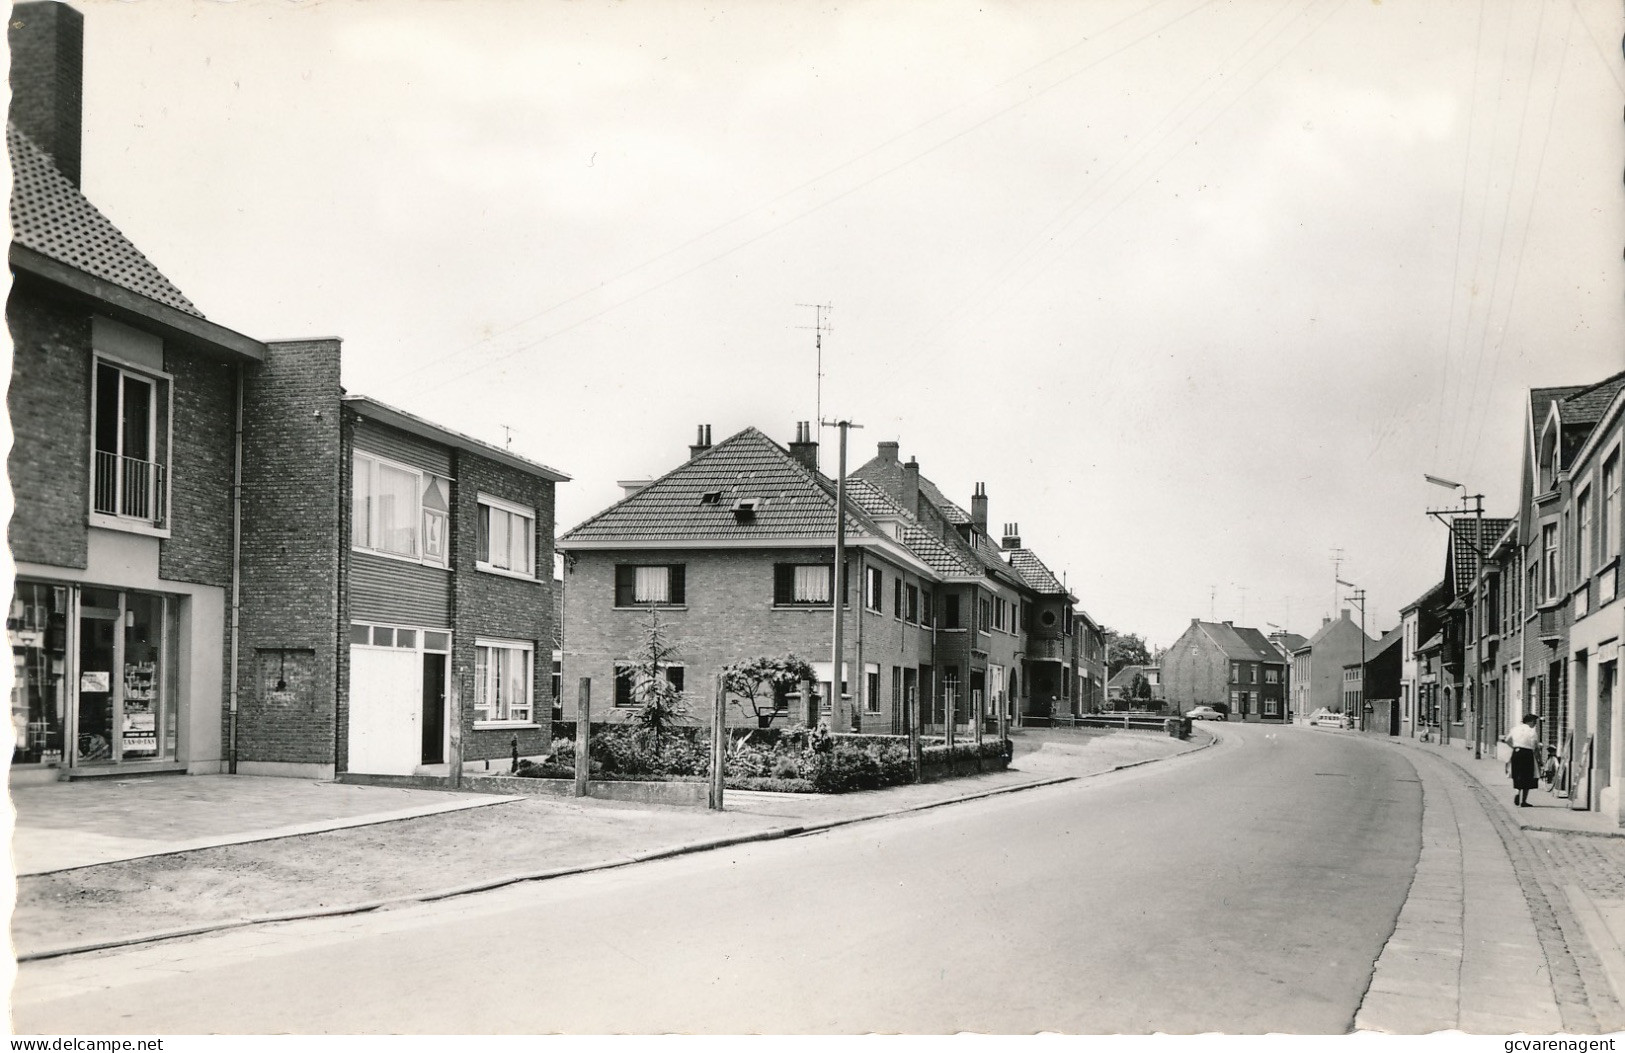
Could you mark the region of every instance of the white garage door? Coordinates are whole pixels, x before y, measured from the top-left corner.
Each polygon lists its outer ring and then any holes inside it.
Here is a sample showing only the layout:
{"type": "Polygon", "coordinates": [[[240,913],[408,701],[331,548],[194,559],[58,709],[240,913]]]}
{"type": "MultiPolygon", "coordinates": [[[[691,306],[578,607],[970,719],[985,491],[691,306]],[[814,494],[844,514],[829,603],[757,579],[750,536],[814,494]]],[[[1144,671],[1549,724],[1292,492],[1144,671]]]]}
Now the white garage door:
{"type": "Polygon", "coordinates": [[[371,774],[412,774],[422,759],[422,657],[415,651],[351,647],[349,738],[347,771],[371,774]]]}

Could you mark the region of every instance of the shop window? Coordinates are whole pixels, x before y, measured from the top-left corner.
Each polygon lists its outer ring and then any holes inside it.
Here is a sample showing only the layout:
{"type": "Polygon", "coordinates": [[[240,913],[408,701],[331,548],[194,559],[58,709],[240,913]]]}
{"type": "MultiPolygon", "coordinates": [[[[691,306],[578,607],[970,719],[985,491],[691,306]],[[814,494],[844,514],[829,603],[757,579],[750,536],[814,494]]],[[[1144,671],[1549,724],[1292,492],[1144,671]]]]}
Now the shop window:
{"type": "Polygon", "coordinates": [[[68,697],[67,668],[69,589],[63,586],[18,581],[8,614],[7,629],[13,656],[12,712],[14,735],[13,764],[60,764],[64,758],[68,697]]]}

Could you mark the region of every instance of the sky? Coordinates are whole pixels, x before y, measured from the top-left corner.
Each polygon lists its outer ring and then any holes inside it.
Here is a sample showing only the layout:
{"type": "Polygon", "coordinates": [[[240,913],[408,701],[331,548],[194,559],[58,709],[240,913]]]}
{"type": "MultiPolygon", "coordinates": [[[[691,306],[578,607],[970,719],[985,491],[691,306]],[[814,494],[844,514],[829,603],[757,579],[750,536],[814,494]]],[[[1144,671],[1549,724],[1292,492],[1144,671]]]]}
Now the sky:
{"type": "MultiPolygon", "coordinates": [[[[618,480],[658,476],[681,463],[700,423],[719,439],[751,425],[788,444],[799,420],[851,419],[851,468],[891,440],[962,506],[984,481],[993,531],[1011,521],[1098,621],[1167,646],[1196,616],[1310,634],[1345,601],[1335,576],[1364,588],[1373,636],[1442,576],[1446,529],[1424,513],[1459,500],[1423,473],[1460,481],[1496,516],[1514,511],[1528,387],[1593,382],[1625,368],[1622,14],[1618,0],[1020,0],[858,0],[849,4],[473,0],[186,3],[79,0],[86,28],[85,192],[212,320],[261,339],[342,336],[346,386],[570,473],[557,495],[560,533],[619,498],[618,480]]],[[[825,428],[822,466],[836,471],[835,431],[825,428]]]]}

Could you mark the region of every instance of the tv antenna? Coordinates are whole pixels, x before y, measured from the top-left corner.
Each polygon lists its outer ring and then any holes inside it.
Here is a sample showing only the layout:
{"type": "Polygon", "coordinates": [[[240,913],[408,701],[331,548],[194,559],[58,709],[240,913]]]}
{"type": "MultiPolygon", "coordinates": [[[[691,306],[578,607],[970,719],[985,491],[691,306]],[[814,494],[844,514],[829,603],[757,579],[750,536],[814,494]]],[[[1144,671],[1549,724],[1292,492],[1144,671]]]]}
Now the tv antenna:
{"type": "Polygon", "coordinates": [[[798,326],[794,328],[806,330],[810,329],[815,332],[815,412],[814,419],[823,424],[821,409],[821,390],[824,374],[822,370],[821,337],[824,333],[832,331],[827,315],[833,308],[833,304],[799,303],[798,307],[815,309],[815,326],[798,326]]]}

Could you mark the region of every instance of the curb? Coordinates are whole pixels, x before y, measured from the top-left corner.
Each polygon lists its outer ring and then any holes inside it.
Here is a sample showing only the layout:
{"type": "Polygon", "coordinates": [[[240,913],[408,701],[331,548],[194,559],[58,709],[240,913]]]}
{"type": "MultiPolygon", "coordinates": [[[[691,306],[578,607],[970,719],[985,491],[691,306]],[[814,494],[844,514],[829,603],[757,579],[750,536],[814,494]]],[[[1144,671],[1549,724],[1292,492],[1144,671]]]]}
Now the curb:
{"type": "Polygon", "coordinates": [[[1093,778],[1136,767],[1192,755],[1217,745],[1221,740],[1214,734],[1207,743],[1177,754],[1126,763],[1085,775],[1060,776],[892,809],[698,841],[604,861],[516,874],[440,889],[331,907],[303,909],[251,916],[107,940],[63,946],[16,954],[14,959],[18,964],[126,947],[265,924],[367,913],[396,906],[433,902],[524,883],[592,873],[750,843],[778,840],[967,802],[1093,778]]]}

